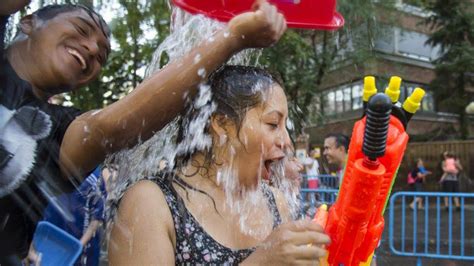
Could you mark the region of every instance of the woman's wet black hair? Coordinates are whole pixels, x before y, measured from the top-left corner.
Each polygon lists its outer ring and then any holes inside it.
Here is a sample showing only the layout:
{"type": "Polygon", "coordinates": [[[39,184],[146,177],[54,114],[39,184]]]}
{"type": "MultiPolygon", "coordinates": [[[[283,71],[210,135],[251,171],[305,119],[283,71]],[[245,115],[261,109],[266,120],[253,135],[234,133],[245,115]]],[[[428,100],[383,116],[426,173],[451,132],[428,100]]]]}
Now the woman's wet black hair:
{"type": "Polygon", "coordinates": [[[109,38],[111,33],[110,29],[105,21],[102,16],[92,9],[84,5],[76,4],[55,4],[51,5],[48,5],[39,9],[31,14],[36,16],[40,19],[46,21],[55,17],[60,14],[77,11],[78,10],[84,10],[92,19],[106,37],[109,38]]]}
{"type": "MultiPolygon", "coordinates": [[[[236,66],[226,65],[212,73],[209,78],[207,84],[210,88],[212,95],[206,105],[216,104],[216,108],[212,115],[220,115],[225,117],[233,122],[239,132],[243,121],[248,110],[261,104],[264,100],[264,93],[275,83],[281,85],[279,81],[268,72],[259,68],[247,66],[236,66]]],[[[181,143],[185,138],[187,128],[190,122],[197,118],[199,114],[199,110],[195,108],[193,101],[189,101],[186,112],[181,119],[178,134],[176,139],[176,143],[181,143]]],[[[189,163],[193,155],[197,150],[191,150],[186,153],[178,155],[175,160],[175,167],[173,171],[178,171],[189,163]]],[[[184,189],[191,189],[206,194],[205,192],[197,190],[188,184],[175,173],[170,173],[165,176],[169,183],[173,182],[184,189]]],[[[198,170],[190,176],[193,176],[201,170],[207,171],[212,161],[212,146],[210,150],[204,151],[206,158],[204,165],[200,166],[195,165],[198,170]]],[[[208,119],[205,130],[209,133],[210,118],[208,119]]],[[[215,207],[215,203],[212,198],[215,207]]]]}
{"type": "MultiPolygon", "coordinates": [[[[210,87],[212,95],[206,105],[216,104],[216,109],[213,113],[212,116],[220,115],[232,121],[239,132],[244,118],[248,110],[262,103],[264,99],[264,93],[275,83],[280,85],[279,81],[268,72],[260,68],[245,66],[226,65],[217,70],[209,76],[207,84],[210,87]]],[[[187,113],[182,117],[176,142],[179,143],[184,139],[189,122],[193,121],[199,115],[198,110],[195,109],[194,104],[190,101],[186,109],[187,113]]],[[[178,157],[175,166],[180,167],[185,166],[195,151],[189,151],[189,153],[178,157]]],[[[210,122],[208,119],[206,127],[206,133],[209,133],[209,126],[210,122]]],[[[206,152],[209,157],[212,152],[206,152]]]]}

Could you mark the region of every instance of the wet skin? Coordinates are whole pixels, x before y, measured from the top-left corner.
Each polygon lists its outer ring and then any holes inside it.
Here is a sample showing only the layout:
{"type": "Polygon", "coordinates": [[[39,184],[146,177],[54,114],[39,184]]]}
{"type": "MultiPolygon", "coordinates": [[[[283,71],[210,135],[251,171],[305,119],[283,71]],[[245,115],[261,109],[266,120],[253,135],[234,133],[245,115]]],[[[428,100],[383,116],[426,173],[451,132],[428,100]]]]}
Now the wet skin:
{"type": "MultiPolygon", "coordinates": [[[[285,144],[290,142],[288,133],[286,127],[286,121],[288,117],[288,107],[286,97],[283,90],[278,84],[275,84],[264,93],[264,100],[262,104],[249,110],[246,114],[237,137],[237,134],[235,125],[226,130],[229,132],[230,145],[235,151],[233,158],[234,166],[238,172],[240,183],[244,186],[250,188],[255,188],[260,178],[268,179],[270,175],[269,163],[280,160],[285,156],[285,144]]],[[[225,158],[224,161],[230,161],[232,158],[225,158]]]]}

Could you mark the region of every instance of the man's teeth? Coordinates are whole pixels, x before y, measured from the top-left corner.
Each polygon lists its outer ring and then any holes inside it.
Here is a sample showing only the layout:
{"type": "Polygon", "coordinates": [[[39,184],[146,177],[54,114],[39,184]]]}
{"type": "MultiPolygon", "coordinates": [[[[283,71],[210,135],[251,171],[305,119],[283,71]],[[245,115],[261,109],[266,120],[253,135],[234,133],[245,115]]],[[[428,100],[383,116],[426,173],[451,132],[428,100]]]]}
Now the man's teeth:
{"type": "Polygon", "coordinates": [[[85,70],[87,68],[87,64],[86,64],[85,60],[78,51],[70,48],[68,48],[67,51],[72,55],[76,57],[81,63],[82,70],[85,70]]]}

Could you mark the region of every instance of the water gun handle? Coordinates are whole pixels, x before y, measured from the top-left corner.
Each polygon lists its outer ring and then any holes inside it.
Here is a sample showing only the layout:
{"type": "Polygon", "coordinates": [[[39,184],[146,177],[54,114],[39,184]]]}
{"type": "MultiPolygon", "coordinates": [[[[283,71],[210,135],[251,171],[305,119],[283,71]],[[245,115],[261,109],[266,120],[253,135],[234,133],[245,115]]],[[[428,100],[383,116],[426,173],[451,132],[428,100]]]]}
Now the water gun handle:
{"type": "MultiPolygon", "coordinates": [[[[318,224],[324,229],[325,229],[327,224],[328,218],[328,208],[326,204],[322,204],[318,209],[312,221],[318,224]]],[[[328,255],[327,253],[326,256],[319,259],[319,265],[322,266],[328,266],[328,261],[327,263],[328,255]]]]}
{"type": "Polygon", "coordinates": [[[323,229],[327,227],[326,226],[328,218],[328,213],[327,209],[328,209],[326,204],[322,204],[318,209],[312,221],[320,225],[323,229]]]}

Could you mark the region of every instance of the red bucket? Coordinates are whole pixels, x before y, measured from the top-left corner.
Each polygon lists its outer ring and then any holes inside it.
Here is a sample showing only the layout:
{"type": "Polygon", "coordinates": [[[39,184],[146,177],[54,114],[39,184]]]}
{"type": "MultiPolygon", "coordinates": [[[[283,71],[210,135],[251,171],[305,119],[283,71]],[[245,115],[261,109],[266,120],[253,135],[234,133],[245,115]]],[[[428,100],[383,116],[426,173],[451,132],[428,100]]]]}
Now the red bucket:
{"type": "MultiPolygon", "coordinates": [[[[344,25],[344,18],[336,10],[336,0],[269,0],[269,2],[277,6],[278,10],[284,14],[289,27],[296,28],[304,28],[313,29],[332,30],[340,28],[344,25]]],[[[223,22],[227,22],[236,15],[250,10],[255,0],[172,0],[175,5],[193,14],[199,13],[223,22]]]]}

